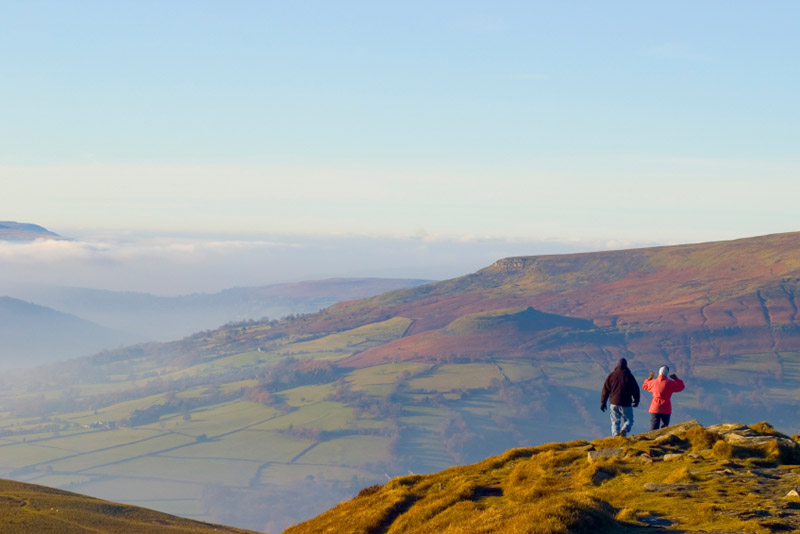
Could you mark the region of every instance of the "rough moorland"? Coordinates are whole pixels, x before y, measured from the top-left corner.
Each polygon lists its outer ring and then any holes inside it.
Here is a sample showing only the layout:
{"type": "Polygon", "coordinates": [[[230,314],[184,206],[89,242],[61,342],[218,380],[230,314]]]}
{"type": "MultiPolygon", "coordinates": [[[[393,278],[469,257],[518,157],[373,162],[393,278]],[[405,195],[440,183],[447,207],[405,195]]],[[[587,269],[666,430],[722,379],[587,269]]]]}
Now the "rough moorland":
{"type": "Polygon", "coordinates": [[[0,530],[5,534],[57,533],[62,534],[116,533],[137,534],[186,534],[190,533],[245,534],[249,531],[186,519],[142,508],[115,503],[41,486],[0,479],[0,530]]]}
{"type": "Polygon", "coordinates": [[[534,448],[515,449],[473,465],[456,467],[432,475],[411,475],[393,479],[385,485],[366,488],[355,498],[336,507],[317,518],[288,529],[285,534],[335,533],[360,534],[418,534],[431,532],[457,534],[521,533],[544,534],[602,532],[701,532],[718,534],[792,532],[800,531],[800,499],[796,490],[800,484],[800,447],[796,440],[778,432],[766,422],[754,425],[724,424],[704,427],[693,421],[632,437],[545,444],[534,448]]]}

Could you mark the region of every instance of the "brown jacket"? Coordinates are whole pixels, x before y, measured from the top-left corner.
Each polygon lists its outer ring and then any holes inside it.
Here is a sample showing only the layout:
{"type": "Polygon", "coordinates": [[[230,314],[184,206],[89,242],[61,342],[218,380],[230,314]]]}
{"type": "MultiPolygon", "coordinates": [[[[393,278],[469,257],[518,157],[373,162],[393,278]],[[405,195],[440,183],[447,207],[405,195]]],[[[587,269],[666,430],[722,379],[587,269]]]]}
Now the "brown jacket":
{"type": "Polygon", "coordinates": [[[640,398],[640,390],[639,385],[627,366],[618,365],[608,376],[604,384],[601,395],[601,405],[605,405],[607,400],[614,405],[629,407],[633,404],[639,404],[640,398]]]}

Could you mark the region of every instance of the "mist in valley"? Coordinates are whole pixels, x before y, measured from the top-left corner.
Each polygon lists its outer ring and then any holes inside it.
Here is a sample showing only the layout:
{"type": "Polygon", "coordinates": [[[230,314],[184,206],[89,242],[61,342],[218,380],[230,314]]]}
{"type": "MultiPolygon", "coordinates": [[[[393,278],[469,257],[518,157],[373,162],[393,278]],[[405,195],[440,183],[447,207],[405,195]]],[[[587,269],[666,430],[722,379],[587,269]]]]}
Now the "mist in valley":
{"type": "MultiPolygon", "coordinates": [[[[400,476],[439,471],[527,445],[608,437],[609,417],[598,408],[603,380],[623,356],[639,382],[666,363],[688,386],[674,397],[673,421],[769,423],[785,434],[800,433],[800,268],[798,127],[800,3],[703,2],[373,2],[153,1],[119,2],[3,2],[0,27],[0,478],[57,488],[186,517],[276,534],[362,492],[400,476]]],[[[634,435],[648,430],[647,393],[635,412],[634,435]]]]}

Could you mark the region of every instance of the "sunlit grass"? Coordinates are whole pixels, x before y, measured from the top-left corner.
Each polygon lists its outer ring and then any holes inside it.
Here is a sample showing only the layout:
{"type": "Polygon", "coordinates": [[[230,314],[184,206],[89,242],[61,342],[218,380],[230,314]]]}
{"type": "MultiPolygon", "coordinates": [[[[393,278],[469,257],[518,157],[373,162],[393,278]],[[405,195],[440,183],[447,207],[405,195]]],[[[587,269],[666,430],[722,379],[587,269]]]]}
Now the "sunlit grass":
{"type": "MultiPolygon", "coordinates": [[[[667,430],[642,439],[607,438],[591,442],[555,443],[532,448],[512,450],[474,465],[451,468],[432,475],[417,475],[397,478],[331,510],[313,520],[289,529],[285,534],[365,532],[385,532],[389,534],[420,534],[428,532],[467,533],[512,533],[565,534],[589,532],[624,532],[629,527],[645,527],[649,518],[666,519],[674,531],[744,531],[762,534],[789,527],[777,517],[770,518],[771,526],[746,513],[754,506],[771,506],[767,500],[755,505],[758,478],[747,471],[748,466],[773,465],[790,456],[795,463],[786,467],[787,474],[800,472],[799,459],[788,452],[800,450],[797,446],[768,440],[766,444],[755,441],[728,447],[722,436],[695,425],[676,429],[677,437],[669,437],[667,430]],[[587,450],[617,450],[607,458],[589,459],[587,450]],[[741,476],[731,476],[731,460],[738,463],[741,476]],[[668,489],[648,491],[644,484],[654,484],[668,489]],[[345,518],[349,518],[347,527],[337,527],[345,518]],[[661,458],[666,454],[673,454],[667,461],[661,458]]],[[[765,436],[778,435],[767,425],[762,424],[751,427],[765,436]]]]}
{"type": "Polygon", "coordinates": [[[149,510],[96,499],[82,495],[55,490],[43,487],[2,480],[0,484],[0,522],[3,534],[23,534],[53,532],[64,534],[127,532],[142,534],[161,534],[244,533],[244,530],[202,523],[149,510]]]}

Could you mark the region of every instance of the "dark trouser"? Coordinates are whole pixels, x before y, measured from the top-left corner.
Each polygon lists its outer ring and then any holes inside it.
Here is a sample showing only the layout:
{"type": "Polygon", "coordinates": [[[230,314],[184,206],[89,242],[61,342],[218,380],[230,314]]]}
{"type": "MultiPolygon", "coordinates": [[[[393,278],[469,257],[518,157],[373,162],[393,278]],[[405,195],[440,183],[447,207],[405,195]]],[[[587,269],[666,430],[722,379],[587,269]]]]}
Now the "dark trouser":
{"type": "Polygon", "coordinates": [[[669,426],[670,418],[671,414],[650,413],[651,426],[651,430],[655,430],[669,426]]]}

